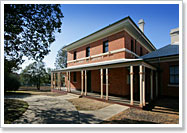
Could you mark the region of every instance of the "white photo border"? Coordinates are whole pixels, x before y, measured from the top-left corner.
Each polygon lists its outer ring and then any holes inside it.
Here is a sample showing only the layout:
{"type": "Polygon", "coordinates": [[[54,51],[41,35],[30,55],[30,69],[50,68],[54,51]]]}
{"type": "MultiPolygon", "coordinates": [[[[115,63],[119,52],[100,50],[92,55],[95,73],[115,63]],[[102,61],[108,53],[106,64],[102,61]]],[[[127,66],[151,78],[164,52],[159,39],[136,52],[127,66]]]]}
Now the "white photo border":
{"type": "MultiPolygon", "coordinates": [[[[183,58],[183,47],[184,47],[182,35],[183,35],[183,24],[182,15],[183,17],[182,10],[183,12],[182,5],[182,1],[177,0],[175,1],[37,1],[37,4],[178,4],[179,6],[179,57],[179,106],[179,124],[4,124],[4,73],[4,45],[1,45],[1,127],[6,128],[19,128],[34,127],[39,128],[43,127],[47,128],[51,128],[74,127],[91,127],[93,128],[100,127],[115,128],[113,127],[128,128],[156,128],[158,127],[163,128],[179,128],[183,127],[183,110],[182,106],[184,106],[183,102],[183,78],[182,80],[183,74],[183,62],[182,64],[183,58]]],[[[1,16],[4,16],[4,4],[36,4],[36,1],[1,1],[1,16]]],[[[4,44],[4,17],[1,17],[1,44],[4,44]]]]}

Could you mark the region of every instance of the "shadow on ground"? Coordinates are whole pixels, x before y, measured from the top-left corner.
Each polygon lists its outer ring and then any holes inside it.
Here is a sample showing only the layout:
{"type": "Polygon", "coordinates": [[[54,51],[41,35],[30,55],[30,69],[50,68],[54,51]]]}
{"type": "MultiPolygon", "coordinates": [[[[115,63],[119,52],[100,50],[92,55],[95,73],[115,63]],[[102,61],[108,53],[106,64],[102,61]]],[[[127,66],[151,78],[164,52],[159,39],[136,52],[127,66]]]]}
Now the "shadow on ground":
{"type": "Polygon", "coordinates": [[[157,100],[152,103],[145,108],[145,110],[151,110],[152,112],[156,112],[160,113],[169,114],[179,115],[179,99],[177,98],[161,98],[157,100]]]}
{"type": "Polygon", "coordinates": [[[90,114],[79,113],[78,111],[69,111],[62,109],[51,108],[50,110],[40,110],[40,111],[36,109],[31,111],[34,111],[34,114],[29,114],[35,116],[30,119],[26,116],[22,116],[24,117],[20,120],[14,122],[17,124],[96,124],[101,122],[102,120],[95,118],[95,116],[90,114]]]}
{"type": "Polygon", "coordinates": [[[26,93],[12,92],[7,92],[4,94],[4,98],[24,98],[29,97],[32,95],[30,93],[26,93]]]}

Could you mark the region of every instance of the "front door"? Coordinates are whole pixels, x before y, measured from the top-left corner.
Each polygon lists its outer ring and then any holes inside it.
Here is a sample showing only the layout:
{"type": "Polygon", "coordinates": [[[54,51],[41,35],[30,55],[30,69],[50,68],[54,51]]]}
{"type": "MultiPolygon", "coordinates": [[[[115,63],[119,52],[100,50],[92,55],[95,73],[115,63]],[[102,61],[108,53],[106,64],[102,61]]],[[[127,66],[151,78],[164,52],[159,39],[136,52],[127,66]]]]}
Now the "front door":
{"type": "Polygon", "coordinates": [[[87,91],[90,92],[91,92],[91,71],[89,71],[91,70],[87,71],[87,91]]]}

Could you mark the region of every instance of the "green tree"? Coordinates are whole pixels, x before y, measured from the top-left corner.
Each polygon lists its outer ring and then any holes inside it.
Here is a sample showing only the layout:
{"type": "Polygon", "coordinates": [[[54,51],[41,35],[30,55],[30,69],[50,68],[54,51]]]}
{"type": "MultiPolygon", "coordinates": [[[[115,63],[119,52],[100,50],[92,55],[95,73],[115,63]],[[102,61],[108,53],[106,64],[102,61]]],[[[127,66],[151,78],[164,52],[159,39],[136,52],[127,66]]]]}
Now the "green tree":
{"type": "Polygon", "coordinates": [[[17,74],[13,73],[9,73],[5,72],[5,76],[6,75],[4,79],[4,84],[5,82],[4,89],[5,87],[5,92],[10,91],[15,91],[19,89],[20,85],[19,76],[17,74]]]}
{"type": "Polygon", "coordinates": [[[5,4],[4,7],[4,47],[5,65],[5,69],[7,72],[11,72],[13,70],[19,69],[19,65],[23,63],[24,61],[22,57],[25,56],[29,58],[29,59],[33,59],[37,61],[41,61],[44,57],[46,55],[50,52],[49,47],[51,43],[55,41],[55,37],[54,33],[57,32],[61,33],[61,28],[63,15],[60,8],[60,5],[52,4],[5,4]]]}
{"type": "Polygon", "coordinates": [[[58,52],[55,63],[55,67],[58,69],[67,67],[67,51],[63,50],[63,48],[61,48],[58,52]]]}
{"type": "Polygon", "coordinates": [[[30,64],[22,71],[20,75],[22,76],[20,77],[22,85],[34,85],[36,86],[39,91],[40,89],[40,85],[41,83],[45,83],[46,80],[45,80],[47,72],[46,73],[45,64],[42,62],[35,62],[31,64],[30,64]]]}

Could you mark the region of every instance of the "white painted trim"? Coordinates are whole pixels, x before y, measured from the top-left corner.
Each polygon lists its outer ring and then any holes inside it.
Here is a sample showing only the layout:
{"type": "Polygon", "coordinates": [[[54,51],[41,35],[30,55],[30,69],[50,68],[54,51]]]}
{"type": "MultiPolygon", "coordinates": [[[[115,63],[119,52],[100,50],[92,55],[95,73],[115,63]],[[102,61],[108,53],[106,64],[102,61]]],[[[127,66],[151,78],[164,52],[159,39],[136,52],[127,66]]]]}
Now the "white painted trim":
{"type": "Polygon", "coordinates": [[[100,72],[101,85],[101,99],[103,99],[103,69],[101,67],[100,72]]]}
{"type": "Polygon", "coordinates": [[[130,99],[130,104],[133,105],[133,66],[131,64],[130,69],[130,96],[131,94],[130,99]]]}
{"type": "Polygon", "coordinates": [[[139,57],[141,56],[139,56],[135,53],[131,51],[126,48],[125,47],[125,52],[127,52],[134,55],[134,56],[139,57]]]}
{"type": "Polygon", "coordinates": [[[139,67],[139,72],[140,80],[139,78],[140,84],[140,105],[138,106],[143,107],[143,73],[142,75],[143,70],[143,66],[141,64],[139,67]]]}
{"type": "Polygon", "coordinates": [[[141,56],[139,56],[135,53],[131,51],[126,48],[121,48],[123,49],[119,49],[111,51],[104,53],[99,54],[87,57],[84,57],[79,59],[67,61],[67,63],[71,63],[74,62],[72,63],[79,61],[90,59],[92,59],[98,57],[105,56],[106,55],[115,54],[121,52],[127,52],[134,55],[134,56],[139,57],[141,56]]]}
{"type": "Polygon", "coordinates": [[[107,101],[109,96],[108,92],[109,88],[108,83],[108,76],[109,78],[108,73],[108,68],[106,68],[106,99],[107,101]]]}
{"type": "Polygon", "coordinates": [[[87,93],[87,70],[85,70],[85,92],[84,94],[86,97],[87,93]]]}
{"type": "Polygon", "coordinates": [[[145,66],[143,66],[143,79],[142,84],[143,92],[142,90],[143,95],[142,96],[143,98],[142,103],[143,101],[143,106],[147,105],[146,104],[145,99],[145,66]]]}

